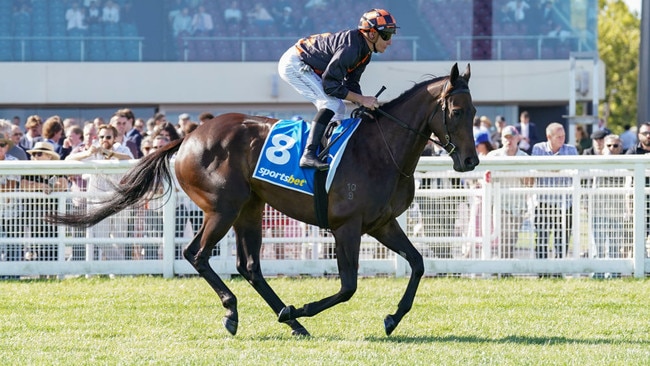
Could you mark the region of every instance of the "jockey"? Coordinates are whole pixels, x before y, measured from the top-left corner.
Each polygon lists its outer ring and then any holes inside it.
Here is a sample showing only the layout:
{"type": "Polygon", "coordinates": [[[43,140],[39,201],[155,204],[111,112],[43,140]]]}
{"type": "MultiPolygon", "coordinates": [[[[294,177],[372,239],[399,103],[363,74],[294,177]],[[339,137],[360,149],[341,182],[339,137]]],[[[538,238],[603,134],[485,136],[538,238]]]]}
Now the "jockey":
{"type": "Polygon", "coordinates": [[[397,26],[393,16],[388,11],[381,9],[372,9],[362,15],[357,29],[314,35],[301,39],[284,53],[279,62],[278,69],[280,76],[296,90],[316,106],[317,112],[312,122],[306,148],[300,160],[300,167],[311,167],[321,170],[328,170],[328,164],[318,159],[316,152],[328,123],[332,120],[342,120],[345,116],[345,105],[342,100],[347,100],[373,110],[379,105],[376,96],[363,96],[359,83],[361,76],[370,60],[373,52],[383,53],[391,42],[392,35],[396,33],[397,26]]]}

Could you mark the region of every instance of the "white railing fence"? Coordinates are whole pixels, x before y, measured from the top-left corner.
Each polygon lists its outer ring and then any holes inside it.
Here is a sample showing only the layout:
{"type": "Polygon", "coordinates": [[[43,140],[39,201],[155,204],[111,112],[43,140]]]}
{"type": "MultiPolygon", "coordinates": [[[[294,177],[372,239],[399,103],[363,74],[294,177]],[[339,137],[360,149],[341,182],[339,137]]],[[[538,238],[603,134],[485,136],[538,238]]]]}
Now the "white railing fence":
{"type": "MultiPolygon", "coordinates": [[[[648,156],[594,157],[559,157],[484,158],[474,172],[454,173],[449,158],[422,157],[417,170],[415,199],[409,210],[399,218],[405,231],[425,258],[426,275],[447,274],[487,275],[494,274],[536,275],[561,273],[575,275],[601,274],[643,276],[650,271],[647,240],[650,204],[648,156]]],[[[118,275],[151,274],[168,277],[197,273],[180,254],[202,222],[202,212],[180,191],[167,199],[155,198],[143,207],[131,208],[87,230],[47,225],[42,218],[48,212],[86,212],[104,193],[98,192],[97,183],[107,179],[119,180],[119,176],[136,163],[107,161],[89,162],[5,162],[0,162],[0,276],[114,274],[118,275]],[[68,178],[68,189],[49,192],[8,189],[7,180],[49,181],[51,175],[68,178]]],[[[327,231],[290,219],[267,206],[263,224],[262,269],[266,275],[320,275],[337,273],[333,238],[327,231]]],[[[410,270],[406,261],[365,235],[362,239],[359,271],[361,275],[406,276],[410,270]]],[[[232,232],[216,246],[210,262],[216,272],[225,277],[236,275],[232,232]]]]}

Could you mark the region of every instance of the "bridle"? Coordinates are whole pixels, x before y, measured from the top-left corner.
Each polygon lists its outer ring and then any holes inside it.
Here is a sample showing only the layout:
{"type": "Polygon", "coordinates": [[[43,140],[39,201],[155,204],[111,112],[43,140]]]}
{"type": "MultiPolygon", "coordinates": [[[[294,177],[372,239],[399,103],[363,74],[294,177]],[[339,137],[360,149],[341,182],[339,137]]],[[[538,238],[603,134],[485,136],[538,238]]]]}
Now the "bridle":
{"type": "MultiPolygon", "coordinates": [[[[380,108],[376,108],[375,111],[396,123],[403,128],[415,133],[438,145],[446,151],[450,155],[456,153],[457,147],[451,140],[447,122],[447,110],[448,98],[453,95],[458,94],[465,93],[469,94],[470,92],[466,86],[461,88],[452,90],[448,93],[444,94],[444,97],[439,99],[434,109],[427,120],[427,124],[430,125],[438,110],[438,106],[444,112],[442,117],[444,133],[445,143],[435,140],[421,132],[409,126],[399,119],[384,111],[380,108]],[[442,98],[442,103],[439,102],[442,98]]],[[[396,167],[399,167],[387,142],[380,124],[377,123],[380,133],[391,158],[396,167]]],[[[410,176],[400,170],[400,174],[406,177],[410,176]]],[[[446,90],[449,83],[448,80],[442,90],[446,90]]]]}

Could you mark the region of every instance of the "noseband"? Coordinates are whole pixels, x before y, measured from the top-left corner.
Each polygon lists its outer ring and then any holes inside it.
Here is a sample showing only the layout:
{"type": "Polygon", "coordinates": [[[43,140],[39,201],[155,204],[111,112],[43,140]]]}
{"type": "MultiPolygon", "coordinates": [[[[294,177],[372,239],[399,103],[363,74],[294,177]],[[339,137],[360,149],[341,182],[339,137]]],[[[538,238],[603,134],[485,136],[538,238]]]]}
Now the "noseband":
{"type": "MultiPolygon", "coordinates": [[[[431,141],[435,143],[444,149],[451,156],[456,150],[456,145],[451,142],[450,136],[448,131],[447,116],[447,111],[448,97],[455,94],[465,93],[469,94],[469,89],[465,88],[461,88],[459,89],[455,89],[446,95],[443,100],[441,105],[441,109],[443,112],[442,119],[443,121],[444,137],[446,141],[444,144],[438,141],[434,140],[427,136],[426,138],[431,141]]],[[[427,121],[427,124],[430,125],[437,111],[440,104],[436,104],[436,107],[431,115],[427,121]]],[[[418,132],[421,136],[422,134],[418,132]]]]}

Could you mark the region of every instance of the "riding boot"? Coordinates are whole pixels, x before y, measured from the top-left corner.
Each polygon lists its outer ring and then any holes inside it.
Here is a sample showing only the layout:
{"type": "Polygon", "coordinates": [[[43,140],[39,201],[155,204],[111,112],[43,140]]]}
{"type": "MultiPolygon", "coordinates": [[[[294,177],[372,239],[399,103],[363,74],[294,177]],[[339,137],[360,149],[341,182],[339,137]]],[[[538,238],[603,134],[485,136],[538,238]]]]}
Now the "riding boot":
{"type": "Polygon", "coordinates": [[[327,170],[329,169],[329,165],[318,158],[317,151],[326,128],[326,124],[322,124],[317,122],[312,122],[310,132],[306,143],[306,147],[300,160],[299,164],[301,168],[306,168],[310,167],[315,168],[321,171],[327,170]]]}

